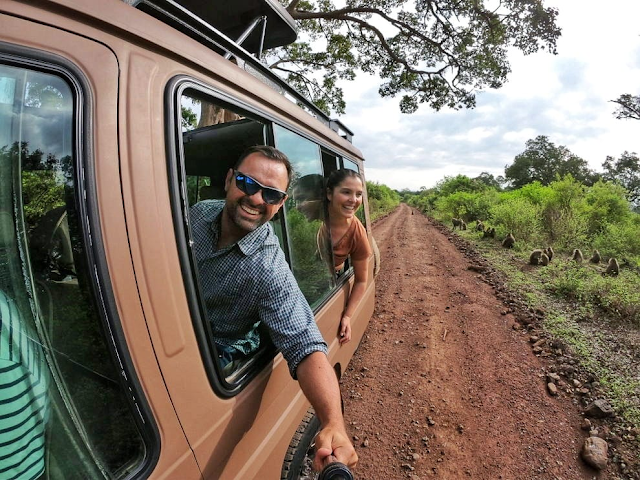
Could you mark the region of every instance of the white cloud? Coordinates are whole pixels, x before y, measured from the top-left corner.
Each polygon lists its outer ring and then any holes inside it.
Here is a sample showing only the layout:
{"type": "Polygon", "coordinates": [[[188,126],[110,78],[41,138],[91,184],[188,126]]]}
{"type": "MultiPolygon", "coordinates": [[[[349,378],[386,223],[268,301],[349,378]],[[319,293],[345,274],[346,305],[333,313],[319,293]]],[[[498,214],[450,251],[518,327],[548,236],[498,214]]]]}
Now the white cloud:
{"type": "Polygon", "coordinates": [[[544,4],[559,8],[558,22],[563,32],[558,44],[558,56],[542,52],[527,56],[515,51],[509,55],[513,71],[503,89],[479,93],[476,108],[472,110],[434,112],[424,105],[412,116],[399,113],[398,99],[379,98],[377,79],[362,74],[353,82],[344,84],[348,113],[341,119],[355,133],[354,144],[364,152],[366,178],[398,189],[430,187],[445,176],[466,175],[473,177],[485,171],[495,175],[503,175],[505,165],[512,163],[515,156],[523,151],[527,140],[543,134],[556,145],[563,145],[588,162],[592,169],[599,170],[607,155],[618,157],[625,151],[640,152],[640,121],[614,119],[615,104],[610,102],[623,93],[640,94],[640,31],[637,21],[640,16],[640,1],[611,0],[605,4],[591,0],[576,2],[548,0],[544,4]]]}

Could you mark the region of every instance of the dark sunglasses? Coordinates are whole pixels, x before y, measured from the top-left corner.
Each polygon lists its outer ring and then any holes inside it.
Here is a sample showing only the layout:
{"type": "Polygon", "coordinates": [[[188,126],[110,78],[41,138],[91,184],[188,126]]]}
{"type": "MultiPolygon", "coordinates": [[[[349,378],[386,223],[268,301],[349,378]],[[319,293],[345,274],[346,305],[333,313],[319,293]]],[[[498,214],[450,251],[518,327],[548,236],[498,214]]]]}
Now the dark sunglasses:
{"type": "Polygon", "coordinates": [[[287,196],[286,192],[270,187],[265,186],[253,178],[236,170],[235,172],[234,170],[236,186],[244,193],[251,196],[261,190],[263,199],[267,204],[274,205],[282,201],[287,196]]]}

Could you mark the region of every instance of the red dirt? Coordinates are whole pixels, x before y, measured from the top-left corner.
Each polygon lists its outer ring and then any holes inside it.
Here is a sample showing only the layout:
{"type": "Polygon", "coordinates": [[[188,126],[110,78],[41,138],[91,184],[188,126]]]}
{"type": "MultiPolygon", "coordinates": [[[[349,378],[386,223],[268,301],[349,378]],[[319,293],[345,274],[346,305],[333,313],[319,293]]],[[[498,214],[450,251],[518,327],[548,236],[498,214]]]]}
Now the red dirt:
{"type": "Polygon", "coordinates": [[[374,233],[381,252],[381,270],[376,280],[377,297],[375,311],[362,343],[342,379],[346,423],[361,460],[354,474],[358,480],[424,479],[434,477],[446,479],[604,479],[625,478],[614,473],[618,468],[610,462],[606,470],[599,472],[587,466],[580,458],[580,451],[588,433],[580,429],[583,418],[578,400],[561,389],[557,397],[548,394],[546,373],[554,371],[551,357],[538,356],[532,352],[531,337],[536,331],[521,324],[531,323],[532,312],[521,312],[505,291],[497,273],[464,241],[403,203],[399,208],[375,224],[374,233]]]}

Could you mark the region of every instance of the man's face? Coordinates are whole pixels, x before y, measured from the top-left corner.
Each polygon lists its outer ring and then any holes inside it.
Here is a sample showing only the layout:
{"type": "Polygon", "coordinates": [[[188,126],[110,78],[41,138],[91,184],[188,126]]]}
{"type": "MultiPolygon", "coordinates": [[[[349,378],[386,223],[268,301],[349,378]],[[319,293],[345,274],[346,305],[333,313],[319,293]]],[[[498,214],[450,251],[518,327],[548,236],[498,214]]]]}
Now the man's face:
{"type": "MultiPolygon", "coordinates": [[[[236,185],[234,172],[231,168],[227,175],[225,183],[226,197],[226,214],[230,223],[230,227],[235,229],[237,234],[244,236],[270,220],[282,206],[286,197],[274,205],[268,204],[264,201],[261,190],[250,196],[241,191],[236,185]]],[[[288,179],[286,166],[279,162],[265,157],[259,153],[253,153],[244,159],[236,170],[256,180],[262,185],[283,191],[287,189],[288,179]]]]}

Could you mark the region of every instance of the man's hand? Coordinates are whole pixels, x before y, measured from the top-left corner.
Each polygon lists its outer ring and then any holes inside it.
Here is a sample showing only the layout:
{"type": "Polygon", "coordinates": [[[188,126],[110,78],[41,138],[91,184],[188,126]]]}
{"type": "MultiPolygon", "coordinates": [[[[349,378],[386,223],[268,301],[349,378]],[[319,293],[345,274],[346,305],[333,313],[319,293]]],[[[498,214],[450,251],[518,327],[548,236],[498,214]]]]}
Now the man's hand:
{"type": "Polygon", "coordinates": [[[358,458],[347,434],[342,413],[340,392],[336,375],[323,352],[314,352],[306,357],[299,365],[297,369],[297,374],[300,385],[304,393],[312,405],[320,421],[322,428],[316,437],[316,455],[314,461],[314,468],[320,471],[328,460],[328,456],[333,454],[337,460],[351,468],[355,467],[358,458]]]}
{"type": "Polygon", "coordinates": [[[344,428],[340,427],[335,428],[331,426],[327,426],[320,431],[315,438],[316,450],[313,466],[314,470],[319,471],[325,466],[332,461],[338,461],[346,465],[352,470],[357,465],[358,457],[352,444],[348,437],[344,428]],[[329,458],[332,454],[334,458],[329,458]]]}

